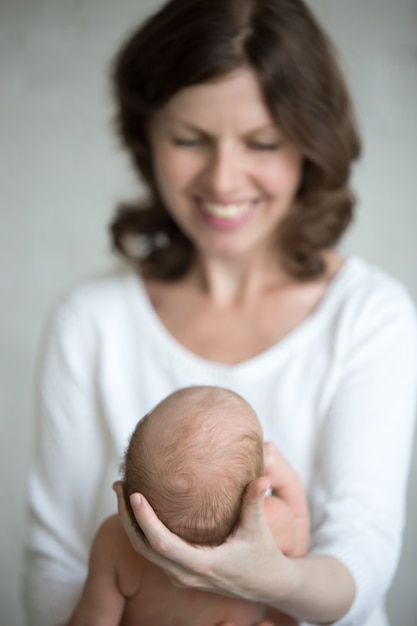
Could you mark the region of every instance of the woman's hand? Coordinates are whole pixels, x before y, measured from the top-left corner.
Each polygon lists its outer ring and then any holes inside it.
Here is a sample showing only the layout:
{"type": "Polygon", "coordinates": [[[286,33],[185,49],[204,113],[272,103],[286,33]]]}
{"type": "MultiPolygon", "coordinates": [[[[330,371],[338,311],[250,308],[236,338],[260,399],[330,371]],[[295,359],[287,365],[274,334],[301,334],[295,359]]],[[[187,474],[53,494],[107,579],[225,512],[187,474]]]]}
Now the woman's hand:
{"type": "MultiPolygon", "coordinates": [[[[141,494],[133,494],[130,499],[135,516],[147,540],[141,538],[132,524],[124,501],[121,483],[115,483],[114,488],[118,497],[118,507],[121,520],[134,548],[146,558],[162,568],[176,586],[193,588],[245,599],[263,604],[273,609],[287,614],[289,620],[325,623],[331,623],[341,618],[351,606],[355,595],[355,582],[349,570],[337,559],[326,555],[303,558],[288,558],[278,548],[264,516],[264,500],[271,483],[269,477],[261,477],[249,484],[242,505],[241,522],[235,533],[221,545],[213,548],[192,546],[168,530],[157,517],[149,504],[141,494]]],[[[277,621],[267,613],[263,626],[277,621]]]]}
{"type": "Polygon", "coordinates": [[[278,499],[275,503],[275,508],[273,499],[269,502],[271,509],[270,513],[267,517],[269,525],[281,550],[289,557],[302,557],[307,554],[310,537],[310,524],[307,500],[301,479],[282,454],[272,442],[265,442],[264,447],[264,456],[265,472],[271,483],[272,495],[278,499]],[[285,513],[285,506],[289,508],[285,513]]]}
{"type": "Polygon", "coordinates": [[[282,572],[284,581],[287,558],[278,549],[264,516],[264,497],[271,484],[267,477],[261,477],[249,484],[243,503],[241,523],[235,534],[220,546],[214,548],[192,546],[168,530],[157,517],[147,500],[141,494],[132,494],[131,503],[135,516],[147,539],[147,544],[134,529],[127,511],[122,492],[122,486],[120,482],[115,483],[114,489],[118,497],[118,510],[124,527],[135,550],[164,570],[176,586],[194,588],[266,603],[268,599],[262,597],[262,590],[271,588],[271,572],[282,572]]]}

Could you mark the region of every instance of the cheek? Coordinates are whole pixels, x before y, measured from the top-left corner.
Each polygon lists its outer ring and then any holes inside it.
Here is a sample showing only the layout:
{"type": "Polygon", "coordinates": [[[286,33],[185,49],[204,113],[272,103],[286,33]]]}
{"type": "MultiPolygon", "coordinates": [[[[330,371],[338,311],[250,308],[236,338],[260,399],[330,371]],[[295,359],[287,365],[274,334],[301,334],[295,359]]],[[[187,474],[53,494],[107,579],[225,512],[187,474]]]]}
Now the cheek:
{"type": "Polygon", "coordinates": [[[162,192],[172,192],[179,191],[191,183],[196,176],[198,172],[195,161],[187,155],[175,150],[166,149],[159,152],[155,157],[154,165],[156,177],[159,187],[162,192]]]}
{"type": "Polygon", "coordinates": [[[175,170],[175,161],[170,157],[169,150],[161,149],[154,151],[154,161],[153,159],[154,170],[158,186],[163,195],[165,191],[170,189],[176,177],[175,170]]]}
{"type": "Polygon", "coordinates": [[[271,167],[265,172],[272,190],[281,195],[292,196],[296,194],[301,183],[302,171],[302,159],[292,155],[279,161],[273,172],[271,167]]]}

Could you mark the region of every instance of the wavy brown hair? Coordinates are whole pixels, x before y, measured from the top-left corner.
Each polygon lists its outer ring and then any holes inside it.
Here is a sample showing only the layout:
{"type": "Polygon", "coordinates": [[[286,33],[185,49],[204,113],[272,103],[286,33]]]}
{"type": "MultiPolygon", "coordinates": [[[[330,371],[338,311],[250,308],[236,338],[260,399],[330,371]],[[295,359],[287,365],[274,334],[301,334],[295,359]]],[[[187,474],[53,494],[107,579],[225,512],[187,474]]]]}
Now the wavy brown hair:
{"type": "Polygon", "coordinates": [[[324,273],[323,251],[335,246],[352,219],[354,199],[348,186],[351,164],[360,155],[360,143],[349,95],[331,42],[302,0],[171,0],[129,37],[115,59],[113,69],[114,90],[117,106],[117,126],[122,140],[130,154],[135,168],[150,190],[148,202],[121,205],[111,225],[114,248],[138,266],[143,276],[174,280],[186,273],[194,258],[194,245],[170,217],[159,194],[153,171],[151,149],[146,136],[150,117],[181,89],[225,75],[244,65],[253,69],[258,78],[266,106],[284,135],[302,151],[304,158],[302,181],[292,208],[277,230],[277,247],[283,255],[287,272],[300,279],[311,279],[324,273]]]}

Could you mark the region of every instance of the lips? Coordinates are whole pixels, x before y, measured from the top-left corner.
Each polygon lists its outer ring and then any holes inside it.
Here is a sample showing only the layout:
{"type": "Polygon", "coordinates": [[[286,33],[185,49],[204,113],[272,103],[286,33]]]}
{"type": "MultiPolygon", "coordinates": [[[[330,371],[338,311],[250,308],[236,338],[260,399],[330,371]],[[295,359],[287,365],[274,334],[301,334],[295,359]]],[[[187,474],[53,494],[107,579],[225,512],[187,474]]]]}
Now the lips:
{"type": "Polygon", "coordinates": [[[231,231],[241,227],[252,219],[252,215],[256,209],[257,201],[251,201],[228,203],[223,203],[207,201],[201,199],[197,201],[198,212],[206,225],[219,231],[231,231]]]}
{"type": "Polygon", "coordinates": [[[233,203],[223,204],[211,202],[201,202],[200,206],[205,213],[216,218],[233,220],[241,217],[250,212],[253,205],[254,204],[249,202],[239,203],[233,203]]]}

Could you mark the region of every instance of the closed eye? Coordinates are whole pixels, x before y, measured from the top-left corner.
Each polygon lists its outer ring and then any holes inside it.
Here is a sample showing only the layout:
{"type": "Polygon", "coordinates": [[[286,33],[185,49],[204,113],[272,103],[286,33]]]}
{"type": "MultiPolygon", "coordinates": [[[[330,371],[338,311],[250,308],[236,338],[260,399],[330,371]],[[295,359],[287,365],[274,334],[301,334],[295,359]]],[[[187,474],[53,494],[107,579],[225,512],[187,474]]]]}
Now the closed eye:
{"type": "Polygon", "coordinates": [[[277,150],[282,146],[282,142],[273,142],[269,143],[263,142],[250,142],[249,147],[254,150],[263,151],[273,151],[277,150]]]}
{"type": "Polygon", "coordinates": [[[190,148],[197,147],[201,146],[203,144],[203,140],[195,138],[191,139],[175,138],[173,141],[174,145],[180,147],[190,148]]]}

